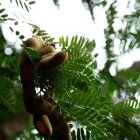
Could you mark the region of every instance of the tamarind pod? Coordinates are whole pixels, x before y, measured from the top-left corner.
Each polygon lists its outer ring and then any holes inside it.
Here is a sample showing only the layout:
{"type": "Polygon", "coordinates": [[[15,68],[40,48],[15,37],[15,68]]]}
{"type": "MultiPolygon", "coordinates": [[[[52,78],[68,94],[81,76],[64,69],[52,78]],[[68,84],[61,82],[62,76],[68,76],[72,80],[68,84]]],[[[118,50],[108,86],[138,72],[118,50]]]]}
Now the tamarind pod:
{"type": "MultiPolygon", "coordinates": [[[[33,102],[36,94],[35,89],[34,76],[34,72],[32,64],[27,54],[23,49],[21,53],[20,68],[20,76],[23,89],[23,99],[25,107],[27,111],[27,112],[32,114],[34,113],[33,108],[33,102]]],[[[44,44],[43,40],[39,37],[37,36],[33,36],[33,37],[26,40],[25,43],[26,47],[30,47],[36,50],[40,49],[44,44]]]]}
{"type": "Polygon", "coordinates": [[[23,91],[23,99],[25,107],[27,111],[27,112],[32,114],[32,102],[34,101],[35,93],[36,95],[35,88],[34,77],[32,65],[30,60],[28,56],[27,58],[27,54],[23,51],[21,53],[20,68],[20,77],[22,85],[23,91]]]}
{"type": "Polygon", "coordinates": [[[42,71],[46,69],[54,69],[61,65],[62,64],[66,62],[64,61],[66,61],[68,57],[68,53],[64,51],[59,51],[61,52],[57,52],[56,54],[52,54],[54,53],[44,55],[42,59],[40,60],[38,64],[40,68],[42,71]]]}
{"type": "Polygon", "coordinates": [[[37,36],[34,36],[30,38],[25,41],[25,43],[26,47],[30,47],[37,51],[38,52],[42,55],[49,53],[56,52],[53,44],[51,44],[45,45],[45,44],[41,37],[37,36]]]}
{"type": "MultiPolygon", "coordinates": [[[[25,106],[26,109],[29,113],[34,114],[34,124],[35,126],[42,135],[50,137],[49,136],[51,135],[52,131],[51,123],[55,127],[56,127],[58,138],[58,140],[69,140],[73,139],[71,137],[70,129],[68,124],[64,118],[56,108],[56,104],[52,104],[48,101],[44,99],[35,99],[35,94],[36,94],[35,90],[34,75],[34,70],[33,68],[30,60],[26,53],[23,50],[21,56],[20,68],[20,72],[21,80],[23,88],[23,98],[25,106]],[[45,117],[42,117],[42,113],[47,115],[43,115],[45,117]],[[47,117],[48,115],[49,119],[47,117]],[[46,133],[47,131],[47,135],[46,133]]],[[[46,51],[46,49],[43,42],[40,38],[41,37],[33,37],[31,38],[26,40],[25,43],[26,47],[30,47],[39,52],[43,55],[41,60],[40,60],[39,64],[42,68],[46,68],[51,69],[56,68],[60,65],[64,63],[67,59],[68,58],[68,54],[67,53],[63,51],[56,53],[55,52],[55,51],[51,45],[47,48],[53,49],[50,52],[46,51]],[[44,49],[43,47],[44,45],[44,49]]]]}
{"type": "MultiPolygon", "coordinates": [[[[24,50],[23,49],[21,53],[20,66],[20,76],[23,89],[23,99],[25,107],[28,113],[29,113],[33,114],[33,110],[32,110],[34,98],[36,93],[35,90],[34,76],[34,72],[33,69],[32,64],[28,56],[24,50]]],[[[32,48],[37,50],[38,49],[43,45],[44,45],[44,44],[40,37],[34,36],[34,37],[27,39],[25,42],[26,47],[32,47],[32,48]]]]}
{"type": "Polygon", "coordinates": [[[34,100],[32,108],[33,114],[40,114],[49,115],[50,114],[55,110],[56,106],[57,105],[53,105],[48,101],[44,99],[38,98],[40,99],[36,99],[34,100]]]}
{"type": "MultiPolygon", "coordinates": [[[[28,56],[24,50],[23,49],[21,53],[20,68],[20,76],[23,89],[23,99],[25,107],[28,113],[33,114],[38,114],[38,112],[39,112],[37,108],[38,108],[37,105],[40,106],[40,105],[37,104],[38,101],[38,103],[40,102],[43,107],[42,108],[45,106],[45,110],[41,109],[42,114],[46,114],[50,113],[53,106],[51,105],[48,107],[47,107],[49,103],[46,101],[38,100],[34,102],[36,93],[35,91],[34,74],[34,70],[31,62],[28,56]],[[46,110],[48,109],[49,111],[46,110]]],[[[34,36],[34,37],[27,39],[25,42],[26,47],[31,47],[36,50],[40,49],[44,45],[43,41],[40,37],[34,36]]],[[[54,47],[50,46],[47,46],[47,52],[49,51],[48,49],[50,49],[50,51],[54,51],[55,50],[54,47]]],[[[39,107],[40,110],[41,107],[39,107]]]]}
{"type": "Polygon", "coordinates": [[[32,37],[26,40],[25,43],[26,47],[30,47],[34,49],[35,50],[39,50],[41,48],[43,48],[41,47],[45,45],[42,39],[40,38],[42,37],[36,36],[32,36],[32,37]]]}
{"type": "Polygon", "coordinates": [[[57,136],[58,140],[72,140],[71,131],[70,133],[70,128],[67,122],[64,118],[62,114],[60,114],[60,112],[56,109],[49,115],[48,116],[50,121],[54,129],[56,129],[57,136]]]}
{"type": "MultiPolygon", "coordinates": [[[[32,64],[28,56],[24,50],[21,52],[20,69],[20,76],[22,84],[23,90],[23,99],[25,107],[27,111],[28,112],[32,114],[39,114],[37,113],[43,114],[47,114],[51,112],[54,107],[48,102],[44,100],[35,100],[35,96],[36,94],[35,89],[34,76],[34,72],[32,64]]],[[[44,44],[40,37],[34,36],[34,37],[27,39],[25,42],[26,47],[31,47],[36,50],[40,49],[44,44]]],[[[54,47],[48,46],[47,49],[51,49],[50,51],[54,51],[54,47]]],[[[48,53],[49,50],[47,50],[48,53]]]]}
{"type": "Polygon", "coordinates": [[[65,122],[67,121],[63,122],[63,126],[61,123],[60,125],[58,131],[57,129],[57,134],[58,140],[72,140],[72,138],[69,126],[67,122],[65,122]]]}
{"type": "Polygon", "coordinates": [[[48,119],[47,115],[33,115],[33,123],[36,129],[39,133],[41,135],[45,138],[49,138],[52,134],[52,128],[49,118],[48,119]]]}
{"type": "MultiPolygon", "coordinates": [[[[64,118],[57,109],[56,107],[54,108],[53,108],[51,112],[46,115],[36,114],[33,119],[34,125],[38,132],[44,137],[50,137],[52,133],[52,126],[50,125],[53,125],[53,128],[56,129],[57,135],[58,140],[72,140],[70,129],[68,124],[64,118]]],[[[43,107],[42,102],[41,103],[39,98],[37,105],[37,110],[39,110],[35,113],[39,113],[43,112],[42,113],[46,111],[48,111],[49,108],[50,110],[50,106],[48,106],[48,109],[45,104],[44,105],[43,107]],[[46,107],[46,109],[44,108],[46,107]]]]}
{"type": "Polygon", "coordinates": [[[45,45],[41,47],[41,48],[37,50],[41,55],[49,54],[50,53],[54,53],[55,55],[56,51],[54,47],[52,46],[54,45],[49,44],[47,45],[45,45]]]}

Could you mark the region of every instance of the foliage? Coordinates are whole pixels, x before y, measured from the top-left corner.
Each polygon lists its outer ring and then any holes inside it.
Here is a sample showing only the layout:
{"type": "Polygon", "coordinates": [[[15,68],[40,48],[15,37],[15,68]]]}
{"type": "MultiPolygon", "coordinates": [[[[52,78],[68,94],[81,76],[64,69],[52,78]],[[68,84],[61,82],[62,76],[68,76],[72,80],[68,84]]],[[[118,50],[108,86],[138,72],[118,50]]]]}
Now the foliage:
{"type": "MultiPolygon", "coordinates": [[[[54,89],[55,98],[60,109],[60,110],[69,122],[72,128],[72,132],[73,140],[108,140],[112,139],[117,140],[121,140],[125,139],[136,140],[140,139],[140,103],[135,97],[135,93],[139,94],[139,73],[129,69],[121,70],[116,69],[116,75],[112,76],[109,70],[113,64],[117,62],[118,55],[115,54],[114,47],[114,38],[120,38],[120,44],[123,46],[120,50],[120,54],[124,54],[133,49],[139,47],[139,28],[137,28],[139,21],[139,11],[138,9],[130,15],[125,16],[122,21],[127,23],[125,28],[115,31],[113,24],[115,19],[117,18],[116,1],[110,4],[110,5],[106,11],[108,26],[105,30],[106,43],[105,48],[107,60],[103,69],[98,73],[96,72],[97,68],[96,56],[91,53],[96,48],[96,44],[94,40],[91,41],[83,37],[74,36],[70,39],[69,37],[60,37],[58,42],[54,42],[54,38],[50,36],[45,30],[40,29],[37,25],[29,24],[31,26],[33,35],[37,35],[42,37],[46,44],[49,43],[54,43],[60,46],[60,48],[67,51],[69,55],[69,58],[66,64],[55,70],[46,71],[42,78],[39,75],[37,80],[41,88],[43,84],[48,86],[52,86],[54,89]],[[114,103],[112,99],[115,92],[119,101],[119,102],[114,103]],[[123,99],[122,94],[124,92],[127,98],[123,99]],[[131,28],[132,23],[135,28],[135,32],[131,28]],[[129,37],[130,42],[127,48],[126,46],[129,37]],[[112,34],[115,37],[111,37],[112,34]]],[[[0,109],[4,113],[0,113],[0,122],[5,121],[14,112],[23,110],[21,95],[22,90],[19,77],[19,65],[20,55],[14,46],[12,49],[12,55],[7,55],[4,53],[6,41],[1,30],[0,31],[0,93],[0,109]]],[[[24,48],[24,37],[20,31],[14,30],[11,26],[10,28],[19,38],[23,43],[23,48],[28,54],[31,60],[34,64],[41,56],[35,51],[29,48],[24,48]]],[[[33,127],[30,123],[25,130],[20,134],[16,136],[22,139],[42,139],[42,137],[37,134],[32,134],[33,127]]],[[[14,2],[20,7],[29,11],[31,5],[34,4],[34,1],[25,1],[15,0],[14,2]]],[[[82,1],[88,3],[90,12],[95,7],[93,6],[101,5],[105,8],[107,1],[105,0],[97,4],[96,1],[82,1]]],[[[0,18],[2,22],[8,20],[9,17],[4,8],[0,8],[0,18]]],[[[54,1],[55,4],[58,4],[58,1],[54,1]]],[[[36,73],[38,75],[37,70],[36,73]]]]}
{"type": "Polygon", "coordinates": [[[4,13],[5,9],[6,8],[2,8],[1,10],[0,8],[0,20],[5,21],[3,20],[7,20],[8,14],[4,13]]]}
{"type": "Polygon", "coordinates": [[[33,35],[42,37],[42,38],[46,44],[51,43],[53,42],[54,44],[54,40],[55,39],[50,36],[48,34],[45,30],[40,29],[37,25],[33,25],[32,23],[33,31],[33,35]]]}
{"type": "MultiPolygon", "coordinates": [[[[139,136],[137,130],[135,132],[135,128],[139,126],[133,126],[133,120],[131,120],[134,116],[139,114],[139,105],[138,101],[130,100],[115,105],[109,100],[101,95],[100,94],[100,90],[97,89],[99,85],[100,81],[97,82],[97,79],[94,78],[92,70],[94,69],[96,65],[91,56],[91,51],[94,45],[94,42],[90,42],[82,37],[75,36],[71,40],[69,45],[68,38],[64,39],[62,36],[60,39],[60,45],[69,52],[69,59],[67,63],[56,71],[46,71],[45,78],[43,74],[44,82],[49,80],[49,84],[55,88],[55,97],[61,110],[66,117],[71,121],[78,123],[81,127],[81,132],[84,128],[90,135],[90,139],[107,139],[110,137],[114,138],[118,138],[127,136],[133,139],[133,138],[138,139],[139,136]],[[129,133],[129,128],[133,130],[133,133],[129,133]],[[127,122],[129,126],[122,127],[127,122]],[[125,119],[129,117],[129,120],[125,119]],[[122,130],[124,132],[122,135],[122,130]],[[114,128],[114,130],[111,129],[114,128]]],[[[84,137],[82,132],[81,133],[79,128],[73,132],[74,137],[80,137],[84,137]]],[[[34,56],[34,53],[30,52],[30,57],[34,56]]],[[[41,78],[41,82],[43,81],[41,78]]]]}
{"type": "MultiPolygon", "coordinates": [[[[17,5],[18,6],[22,8],[22,9],[26,9],[27,12],[29,12],[31,8],[30,6],[33,4],[35,4],[35,1],[29,0],[14,0],[14,1],[17,5]]],[[[13,3],[13,0],[10,0],[11,3],[13,3]]]]}
{"type": "Polygon", "coordinates": [[[54,4],[59,8],[60,4],[59,6],[59,0],[53,0],[54,4]]]}

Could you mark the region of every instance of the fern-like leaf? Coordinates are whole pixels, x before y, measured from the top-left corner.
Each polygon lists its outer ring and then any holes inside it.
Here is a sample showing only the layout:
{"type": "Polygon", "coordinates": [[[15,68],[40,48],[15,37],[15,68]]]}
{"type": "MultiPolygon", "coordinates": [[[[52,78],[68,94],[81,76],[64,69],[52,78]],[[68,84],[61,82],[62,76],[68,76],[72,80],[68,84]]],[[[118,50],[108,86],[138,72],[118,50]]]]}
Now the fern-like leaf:
{"type": "Polygon", "coordinates": [[[33,29],[33,33],[34,35],[42,37],[42,38],[46,44],[51,43],[53,43],[56,44],[52,41],[54,41],[54,38],[50,37],[46,31],[41,29],[36,25],[34,25],[32,24],[33,29]]]}
{"type": "MultiPolygon", "coordinates": [[[[82,140],[86,139],[85,134],[86,130],[90,135],[90,140],[94,139],[96,140],[101,139],[105,140],[109,138],[120,138],[120,136],[127,136],[131,139],[133,137],[137,139],[139,131],[136,130],[140,127],[134,125],[130,120],[128,127],[123,127],[126,122],[125,116],[127,118],[131,118],[135,115],[139,115],[139,106],[140,106],[138,101],[126,101],[116,105],[114,105],[107,100],[106,98],[99,95],[97,85],[96,86],[97,81],[93,74],[93,71],[97,63],[92,59],[91,53],[94,48],[94,42],[88,40],[83,37],[74,36],[70,41],[67,36],[65,40],[63,36],[59,39],[59,43],[62,49],[66,50],[69,55],[67,62],[62,66],[55,70],[47,70],[43,76],[38,77],[37,81],[40,85],[40,87],[45,86],[50,86],[54,88],[54,94],[58,105],[65,117],[74,122],[78,123],[85,131],[83,131],[83,129],[77,129],[72,132],[74,140],[82,140]],[[129,133],[130,129],[134,133],[129,133]],[[122,131],[125,132],[122,135],[122,131]]],[[[29,57],[35,58],[39,55],[28,49],[29,57]]],[[[43,30],[41,34],[46,36],[46,34],[43,30]]],[[[39,31],[34,31],[37,32],[39,31]]]]}
{"type": "Polygon", "coordinates": [[[41,56],[38,52],[31,48],[27,47],[23,46],[25,47],[23,47],[26,52],[28,55],[32,63],[32,64],[36,64],[37,61],[40,60],[41,56]]]}
{"type": "Polygon", "coordinates": [[[7,20],[8,16],[7,12],[6,14],[5,12],[5,8],[1,8],[3,9],[0,9],[0,20],[5,21],[7,20]]]}

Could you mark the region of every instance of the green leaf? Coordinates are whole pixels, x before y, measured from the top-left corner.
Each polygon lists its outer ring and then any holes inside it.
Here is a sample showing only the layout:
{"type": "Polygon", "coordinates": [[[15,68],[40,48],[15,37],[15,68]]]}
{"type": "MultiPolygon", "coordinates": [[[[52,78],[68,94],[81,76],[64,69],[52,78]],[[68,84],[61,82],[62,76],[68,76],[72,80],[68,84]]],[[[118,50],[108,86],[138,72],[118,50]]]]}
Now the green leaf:
{"type": "Polygon", "coordinates": [[[86,140],[86,136],[84,132],[84,130],[85,129],[81,128],[81,136],[82,140],[86,140]]]}
{"type": "Polygon", "coordinates": [[[8,14],[5,14],[0,16],[3,18],[9,17],[8,16],[8,14]]]}
{"type": "Polygon", "coordinates": [[[37,26],[36,25],[32,25],[33,29],[33,33],[34,35],[42,37],[42,38],[46,44],[51,43],[53,43],[54,39],[55,38],[50,37],[46,31],[41,29],[37,26]]]}
{"type": "Polygon", "coordinates": [[[30,1],[29,3],[30,5],[35,4],[35,1],[30,1]]]}
{"type": "Polygon", "coordinates": [[[5,8],[4,8],[0,10],[0,14],[1,13],[5,11],[5,8]]]}
{"type": "Polygon", "coordinates": [[[19,5],[18,0],[15,0],[17,5],[18,7],[19,5]]]}
{"type": "Polygon", "coordinates": [[[26,7],[27,12],[29,12],[29,8],[26,3],[24,3],[25,9],[26,7]]]}
{"type": "Polygon", "coordinates": [[[25,38],[24,35],[20,35],[19,38],[22,40],[25,38]]]}
{"type": "Polygon", "coordinates": [[[76,133],[73,129],[72,134],[72,139],[75,140],[76,140],[76,133]]]}
{"type": "Polygon", "coordinates": [[[9,29],[13,32],[14,31],[12,27],[9,27],[9,29]]]}
{"type": "Polygon", "coordinates": [[[19,31],[16,31],[16,35],[19,35],[20,34],[19,31]]]}
{"type": "Polygon", "coordinates": [[[19,0],[21,8],[24,9],[23,5],[21,0],[19,0]]]}
{"type": "Polygon", "coordinates": [[[24,47],[24,48],[31,60],[34,65],[38,60],[40,60],[41,56],[38,52],[33,49],[28,47],[24,47]]]}

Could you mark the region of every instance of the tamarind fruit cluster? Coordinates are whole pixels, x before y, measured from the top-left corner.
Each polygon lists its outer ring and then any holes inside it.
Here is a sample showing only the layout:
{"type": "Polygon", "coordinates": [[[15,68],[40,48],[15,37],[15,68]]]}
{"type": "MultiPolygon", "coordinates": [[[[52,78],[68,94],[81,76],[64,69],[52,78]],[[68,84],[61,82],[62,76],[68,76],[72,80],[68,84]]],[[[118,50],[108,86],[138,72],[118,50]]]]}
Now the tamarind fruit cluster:
{"type": "MultiPolygon", "coordinates": [[[[36,97],[35,82],[35,72],[34,67],[29,57],[25,51],[24,48],[21,52],[20,69],[20,75],[23,91],[23,101],[27,112],[33,115],[33,123],[36,129],[42,136],[46,138],[50,138],[55,128],[55,132],[56,131],[58,140],[72,140],[70,129],[68,124],[63,116],[59,111],[55,102],[50,100],[46,98],[36,97]]],[[[45,44],[42,39],[38,36],[33,36],[25,41],[25,46],[33,49],[38,52],[41,56],[41,58],[37,63],[39,68],[42,73],[47,69],[55,69],[66,61],[68,57],[68,53],[64,51],[57,52],[52,44],[45,45],[45,44]]]]}

